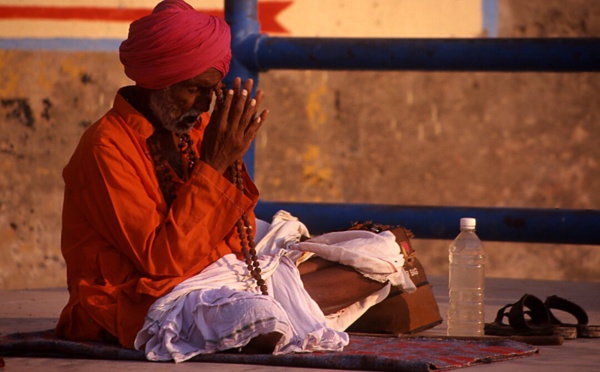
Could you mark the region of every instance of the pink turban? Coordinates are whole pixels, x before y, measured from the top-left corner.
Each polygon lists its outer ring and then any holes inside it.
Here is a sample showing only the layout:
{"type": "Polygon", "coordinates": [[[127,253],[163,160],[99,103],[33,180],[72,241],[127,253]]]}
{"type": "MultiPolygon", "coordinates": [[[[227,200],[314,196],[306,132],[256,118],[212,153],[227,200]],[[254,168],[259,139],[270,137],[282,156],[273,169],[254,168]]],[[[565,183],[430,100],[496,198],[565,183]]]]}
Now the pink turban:
{"type": "Polygon", "coordinates": [[[230,42],[231,38],[229,27],[222,19],[200,13],[182,0],[164,0],[157,5],[151,14],[135,21],[130,25],[128,39],[122,42],[119,49],[121,62],[123,63],[126,75],[140,86],[151,89],[162,89],[174,84],[194,77],[213,67],[226,75],[228,71],[231,58],[230,42]]]}

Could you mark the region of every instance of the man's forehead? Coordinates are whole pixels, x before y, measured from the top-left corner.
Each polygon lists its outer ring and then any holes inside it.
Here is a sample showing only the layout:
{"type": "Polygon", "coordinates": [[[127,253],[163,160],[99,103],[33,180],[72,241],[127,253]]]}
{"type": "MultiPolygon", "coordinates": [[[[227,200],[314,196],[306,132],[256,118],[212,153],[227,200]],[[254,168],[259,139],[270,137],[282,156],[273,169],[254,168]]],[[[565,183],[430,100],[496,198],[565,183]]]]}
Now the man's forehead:
{"type": "Polygon", "coordinates": [[[211,68],[206,71],[190,79],[183,81],[184,84],[189,85],[215,85],[219,83],[223,78],[222,73],[218,70],[214,68],[211,68]]]}

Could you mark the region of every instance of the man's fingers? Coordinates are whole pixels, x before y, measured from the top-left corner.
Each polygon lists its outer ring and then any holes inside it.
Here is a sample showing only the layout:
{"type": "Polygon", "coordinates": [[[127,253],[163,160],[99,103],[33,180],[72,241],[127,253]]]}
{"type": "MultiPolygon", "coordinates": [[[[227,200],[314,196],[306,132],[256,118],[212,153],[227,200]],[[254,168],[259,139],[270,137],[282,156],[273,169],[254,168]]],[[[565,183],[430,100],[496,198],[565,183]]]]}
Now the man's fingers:
{"type": "MultiPolygon", "coordinates": [[[[262,91],[258,90],[253,98],[248,100],[245,109],[243,117],[242,116],[243,123],[251,124],[251,120],[254,120],[258,111],[263,95],[262,91]]],[[[252,82],[246,85],[251,88],[252,86],[252,82]]]]}
{"type": "Polygon", "coordinates": [[[257,91],[255,94],[254,98],[256,101],[256,103],[254,109],[253,115],[256,115],[260,106],[261,103],[264,95],[262,91],[261,90],[257,90],[257,91]]]}
{"type": "Polygon", "coordinates": [[[248,79],[243,84],[243,88],[241,79],[238,77],[233,80],[233,96],[230,101],[230,105],[228,108],[224,107],[224,114],[228,123],[228,131],[241,135],[240,139],[244,138],[244,142],[255,136],[258,130],[268,115],[268,111],[264,111],[258,116],[256,116],[258,111],[259,105],[263,97],[263,92],[258,90],[254,98],[250,96],[254,83],[252,79],[248,79]]]}
{"type": "Polygon", "coordinates": [[[232,89],[234,93],[234,102],[237,102],[237,100],[239,97],[241,93],[241,79],[238,77],[236,77],[233,82],[232,87],[232,89]]]}
{"type": "Polygon", "coordinates": [[[257,101],[257,106],[261,102],[264,95],[263,91],[261,90],[257,90],[254,97],[257,101]]]}
{"type": "Polygon", "coordinates": [[[223,101],[227,90],[224,84],[220,84],[215,90],[216,102],[216,107],[219,108],[219,107],[223,101]]]}
{"type": "Polygon", "coordinates": [[[251,120],[246,128],[244,135],[246,139],[247,140],[253,140],[261,126],[263,125],[267,118],[268,114],[268,110],[264,110],[259,116],[255,117],[251,120]]]}
{"type": "Polygon", "coordinates": [[[246,132],[247,128],[251,123],[253,119],[254,121],[256,111],[257,109],[256,105],[257,103],[256,99],[250,99],[244,109],[244,112],[240,120],[240,124],[245,128],[243,128],[244,132],[246,132]]]}
{"type": "Polygon", "coordinates": [[[244,122],[248,123],[244,131],[244,135],[246,139],[250,138],[253,139],[256,135],[259,129],[262,125],[266,119],[268,115],[268,110],[264,110],[261,114],[257,116],[258,109],[263,97],[263,93],[261,90],[257,90],[254,98],[250,100],[246,108],[246,110],[242,119],[244,122]]]}
{"type": "Polygon", "coordinates": [[[262,110],[264,111],[259,115],[260,121],[260,125],[263,125],[265,121],[266,121],[269,114],[269,110],[267,108],[266,110],[262,110]]]}
{"type": "Polygon", "coordinates": [[[248,79],[245,81],[244,88],[249,92],[253,91],[252,90],[253,84],[253,79],[248,79]]]}
{"type": "Polygon", "coordinates": [[[237,92],[239,92],[241,85],[241,79],[240,77],[236,77],[233,82],[233,89],[237,92]]]}
{"type": "Polygon", "coordinates": [[[244,88],[240,93],[238,97],[234,96],[234,100],[228,114],[228,118],[229,128],[234,131],[243,130],[246,122],[241,122],[244,113],[246,102],[248,98],[249,92],[244,88]]]}
{"type": "Polygon", "coordinates": [[[234,91],[230,88],[225,94],[222,102],[221,103],[217,113],[219,116],[219,127],[221,130],[225,130],[228,123],[228,115],[233,99],[234,95],[234,91]]]}
{"type": "Polygon", "coordinates": [[[244,112],[245,112],[249,109],[250,105],[251,101],[252,103],[251,95],[253,84],[253,80],[251,79],[247,79],[244,85],[244,89],[249,92],[249,94],[247,98],[245,103],[244,112]]]}

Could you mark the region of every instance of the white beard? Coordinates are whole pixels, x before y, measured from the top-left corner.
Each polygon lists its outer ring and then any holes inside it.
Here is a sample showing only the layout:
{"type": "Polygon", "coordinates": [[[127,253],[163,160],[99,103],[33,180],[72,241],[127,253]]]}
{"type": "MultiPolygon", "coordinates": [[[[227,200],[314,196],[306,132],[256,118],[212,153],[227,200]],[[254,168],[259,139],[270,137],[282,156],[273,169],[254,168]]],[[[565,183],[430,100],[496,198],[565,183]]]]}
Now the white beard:
{"type": "Polygon", "coordinates": [[[193,109],[183,112],[181,110],[178,106],[174,98],[170,87],[152,92],[149,97],[149,107],[164,129],[179,134],[188,133],[193,127],[198,118],[201,113],[199,110],[193,109]]]}

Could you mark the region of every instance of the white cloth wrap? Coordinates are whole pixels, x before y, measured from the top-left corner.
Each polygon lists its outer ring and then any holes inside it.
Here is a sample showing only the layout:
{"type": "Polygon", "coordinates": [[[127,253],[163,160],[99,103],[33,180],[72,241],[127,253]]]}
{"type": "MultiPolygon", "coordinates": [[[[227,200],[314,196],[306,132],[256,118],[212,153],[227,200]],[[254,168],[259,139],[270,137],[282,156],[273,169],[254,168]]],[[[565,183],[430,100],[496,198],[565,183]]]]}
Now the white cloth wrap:
{"type": "Polygon", "coordinates": [[[393,234],[389,231],[385,231],[378,234],[363,230],[351,230],[324,234],[304,242],[291,244],[289,249],[313,253],[328,260],[351,266],[368,278],[384,283],[389,282],[393,285],[402,287],[407,292],[414,292],[416,289],[408,274],[403,268],[404,258],[393,234]]]}
{"type": "Polygon", "coordinates": [[[283,334],[275,348],[274,354],[319,351],[341,351],[350,340],[343,330],[373,305],[383,300],[389,292],[389,285],[347,308],[326,317],[304,288],[295,264],[308,255],[317,254],[326,259],[352,266],[368,278],[401,286],[407,292],[415,291],[414,285],[402,267],[404,260],[392,234],[374,234],[364,231],[339,232],[326,234],[300,243],[300,235],[309,235],[306,227],[296,218],[284,211],[279,211],[269,226],[263,221],[258,221],[256,238],[261,274],[269,289],[269,296],[263,296],[244,264],[233,253],[224,256],[193,277],[176,286],[172,292],[158,299],[149,309],[144,326],[136,336],[135,349],[144,349],[147,359],[155,361],[173,360],[180,363],[199,354],[243,347],[253,338],[261,334],[276,332],[283,334]]]}

